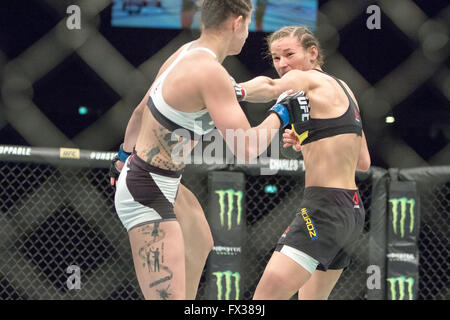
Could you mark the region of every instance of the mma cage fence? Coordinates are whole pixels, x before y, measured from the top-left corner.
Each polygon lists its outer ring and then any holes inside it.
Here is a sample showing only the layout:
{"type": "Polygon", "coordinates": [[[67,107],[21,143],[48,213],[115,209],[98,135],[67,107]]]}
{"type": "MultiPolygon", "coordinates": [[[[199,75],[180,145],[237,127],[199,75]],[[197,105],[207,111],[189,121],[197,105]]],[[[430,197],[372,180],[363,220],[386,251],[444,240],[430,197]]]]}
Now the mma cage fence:
{"type": "MultiPolygon", "coordinates": [[[[87,299],[122,300],[143,298],[136,278],[127,234],[115,213],[114,204],[114,191],[109,184],[109,164],[115,153],[62,148],[56,149],[3,145],[0,149],[0,299],[60,300],[87,299]]],[[[362,299],[449,300],[448,266],[450,193],[450,166],[404,169],[384,169],[373,166],[367,173],[357,172],[357,183],[366,213],[365,228],[359,239],[349,267],[344,271],[329,299],[357,300],[362,299]]],[[[280,236],[295,216],[304,191],[304,169],[301,160],[274,160],[254,165],[187,165],[181,181],[197,196],[211,225],[215,246],[209,257],[201,278],[197,299],[231,299],[250,300],[280,236]],[[273,170],[273,174],[261,174],[261,168],[273,170]]]]}

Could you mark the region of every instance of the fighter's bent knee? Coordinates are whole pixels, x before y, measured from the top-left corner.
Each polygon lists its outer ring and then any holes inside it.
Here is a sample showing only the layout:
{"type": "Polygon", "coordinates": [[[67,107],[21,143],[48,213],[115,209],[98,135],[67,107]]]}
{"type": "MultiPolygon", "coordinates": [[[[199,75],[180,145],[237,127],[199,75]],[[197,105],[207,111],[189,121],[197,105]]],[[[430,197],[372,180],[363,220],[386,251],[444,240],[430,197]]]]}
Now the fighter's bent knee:
{"type": "Polygon", "coordinates": [[[281,289],[284,291],[294,291],[298,290],[298,286],[287,278],[285,274],[281,270],[269,269],[264,272],[264,273],[260,283],[258,286],[265,290],[271,292],[275,292],[281,289]]]}

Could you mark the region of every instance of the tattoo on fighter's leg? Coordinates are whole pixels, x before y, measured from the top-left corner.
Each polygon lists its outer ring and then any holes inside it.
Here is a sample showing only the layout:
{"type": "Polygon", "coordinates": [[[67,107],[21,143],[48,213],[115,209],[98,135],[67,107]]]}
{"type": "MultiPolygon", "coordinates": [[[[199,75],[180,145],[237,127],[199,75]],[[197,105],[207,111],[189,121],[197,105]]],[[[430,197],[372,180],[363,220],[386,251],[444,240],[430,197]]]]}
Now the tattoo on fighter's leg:
{"type": "Polygon", "coordinates": [[[143,261],[142,265],[144,269],[147,264],[148,272],[152,272],[152,257],[153,259],[153,272],[160,272],[160,266],[164,261],[164,242],[162,242],[161,252],[158,248],[154,249],[153,244],[154,244],[164,239],[165,235],[164,230],[160,228],[160,222],[156,222],[152,225],[146,225],[139,229],[139,232],[145,235],[151,235],[152,239],[149,241],[144,241],[144,246],[139,249],[139,255],[143,261]],[[153,257],[150,256],[153,254],[153,257]]]}
{"type": "Polygon", "coordinates": [[[154,227],[154,229],[152,231],[152,235],[154,239],[154,242],[155,240],[158,236],[159,234],[159,230],[158,230],[160,222],[155,222],[154,227]]]}
{"type": "Polygon", "coordinates": [[[150,229],[150,225],[148,224],[146,225],[145,225],[139,229],[137,230],[141,233],[145,235],[148,234],[148,230],[150,229]]]}
{"type": "Polygon", "coordinates": [[[155,281],[150,283],[149,286],[151,288],[164,282],[171,280],[173,277],[173,273],[167,266],[163,265],[160,265],[161,269],[166,272],[168,273],[168,275],[155,281]]]}
{"type": "Polygon", "coordinates": [[[160,271],[164,272],[168,272],[168,275],[155,281],[149,284],[150,288],[172,279],[173,278],[173,274],[172,270],[165,265],[163,264],[164,260],[164,242],[162,242],[161,247],[161,255],[157,247],[155,251],[151,251],[154,253],[153,259],[154,257],[154,272],[155,270],[155,273],[157,268],[159,273],[160,271]],[[161,256],[161,264],[159,261],[159,257],[161,256]]]}
{"type": "MultiPolygon", "coordinates": [[[[168,274],[166,276],[154,281],[149,284],[150,289],[151,288],[160,284],[168,281],[173,278],[173,273],[171,269],[164,264],[164,256],[165,252],[164,247],[164,242],[162,241],[165,237],[165,231],[160,226],[160,222],[155,222],[152,226],[148,224],[140,228],[139,232],[144,235],[150,235],[151,239],[148,241],[144,241],[144,245],[139,250],[139,255],[143,261],[143,267],[147,266],[148,272],[154,272],[156,273],[165,272],[168,274]],[[158,245],[154,246],[157,242],[161,242],[161,246],[158,245]]],[[[160,289],[162,293],[166,292],[170,295],[167,290],[160,289]]]]}
{"type": "Polygon", "coordinates": [[[158,289],[156,290],[160,296],[160,297],[162,300],[166,300],[168,299],[170,295],[173,295],[167,290],[169,290],[170,284],[164,289],[165,288],[158,290],[158,289]]]}
{"type": "Polygon", "coordinates": [[[148,250],[152,253],[153,253],[154,268],[154,272],[158,271],[159,273],[160,269],[159,256],[160,255],[159,248],[154,249],[156,250],[148,250]]]}
{"type": "MultiPolygon", "coordinates": [[[[147,251],[146,252],[147,261],[148,271],[151,272],[151,267],[150,269],[151,264],[150,253],[151,252],[147,251]]],[[[145,263],[144,264],[145,266],[145,263]]]]}

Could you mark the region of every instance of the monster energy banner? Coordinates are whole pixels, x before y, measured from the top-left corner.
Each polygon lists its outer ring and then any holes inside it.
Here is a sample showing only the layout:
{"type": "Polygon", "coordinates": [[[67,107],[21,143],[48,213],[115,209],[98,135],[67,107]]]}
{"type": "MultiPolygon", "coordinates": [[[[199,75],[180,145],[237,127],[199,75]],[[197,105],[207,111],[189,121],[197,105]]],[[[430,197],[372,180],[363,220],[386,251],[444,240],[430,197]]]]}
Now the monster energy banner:
{"type": "Polygon", "coordinates": [[[242,271],[241,260],[242,256],[241,251],[245,233],[245,214],[246,210],[245,201],[245,174],[238,172],[224,172],[214,171],[209,173],[208,180],[208,187],[209,193],[207,217],[210,225],[214,241],[214,247],[208,258],[206,269],[206,279],[207,283],[206,290],[206,298],[212,300],[240,300],[242,296],[242,271]]]}
{"type": "Polygon", "coordinates": [[[419,233],[420,218],[419,211],[419,206],[415,182],[391,181],[389,189],[389,207],[388,230],[387,267],[387,295],[389,300],[412,300],[417,299],[418,287],[418,254],[419,252],[417,244],[419,233]]]}

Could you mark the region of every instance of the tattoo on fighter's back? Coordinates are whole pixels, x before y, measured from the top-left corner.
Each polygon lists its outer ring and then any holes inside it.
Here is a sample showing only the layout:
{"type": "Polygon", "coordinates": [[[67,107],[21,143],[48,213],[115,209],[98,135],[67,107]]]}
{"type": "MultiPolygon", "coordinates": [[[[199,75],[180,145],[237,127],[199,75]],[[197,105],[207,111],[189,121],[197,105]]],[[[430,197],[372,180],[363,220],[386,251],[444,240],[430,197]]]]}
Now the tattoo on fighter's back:
{"type": "Polygon", "coordinates": [[[173,145],[178,143],[178,141],[176,141],[172,140],[172,133],[166,133],[163,137],[164,141],[166,142],[170,149],[173,145]]]}
{"type": "Polygon", "coordinates": [[[160,151],[159,147],[155,147],[153,148],[148,152],[147,157],[147,162],[151,164],[155,156],[160,153],[160,151]]]}
{"type": "Polygon", "coordinates": [[[172,133],[168,132],[166,128],[160,128],[158,129],[152,129],[153,133],[157,140],[158,145],[150,149],[150,150],[147,154],[147,163],[159,167],[164,168],[168,170],[176,171],[181,169],[186,165],[174,164],[171,159],[172,147],[180,142],[172,140],[172,133]]]}
{"type": "Polygon", "coordinates": [[[159,128],[159,132],[158,133],[156,129],[153,129],[153,133],[157,139],[159,144],[162,149],[161,151],[165,152],[167,157],[171,155],[171,145],[178,143],[176,142],[178,141],[173,142],[171,139],[171,133],[167,133],[167,129],[159,128]]]}

